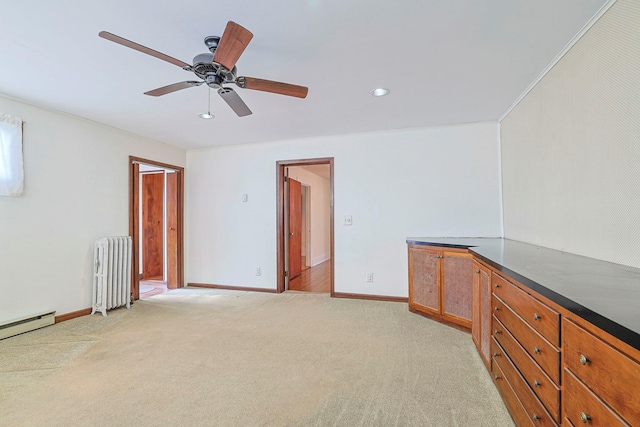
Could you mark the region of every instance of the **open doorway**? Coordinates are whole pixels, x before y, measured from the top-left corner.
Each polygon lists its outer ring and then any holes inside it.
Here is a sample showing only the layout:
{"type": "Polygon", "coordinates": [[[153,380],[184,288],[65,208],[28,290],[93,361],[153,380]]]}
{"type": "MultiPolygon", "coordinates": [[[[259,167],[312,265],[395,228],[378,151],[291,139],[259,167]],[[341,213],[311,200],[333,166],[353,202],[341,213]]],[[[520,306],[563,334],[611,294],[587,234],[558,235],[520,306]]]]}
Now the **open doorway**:
{"type": "Polygon", "coordinates": [[[277,162],[278,192],[277,215],[278,220],[277,251],[277,292],[291,290],[329,293],[334,294],[333,217],[333,158],[320,158],[277,162]]]}
{"type": "Polygon", "coordinates": [[[130,157],[130,233],[133,241],[132,280],[132,299],[139,299],[159,294],[183,286],[184,282],[183,237],[183,168],[136,157],[130,157]]]}

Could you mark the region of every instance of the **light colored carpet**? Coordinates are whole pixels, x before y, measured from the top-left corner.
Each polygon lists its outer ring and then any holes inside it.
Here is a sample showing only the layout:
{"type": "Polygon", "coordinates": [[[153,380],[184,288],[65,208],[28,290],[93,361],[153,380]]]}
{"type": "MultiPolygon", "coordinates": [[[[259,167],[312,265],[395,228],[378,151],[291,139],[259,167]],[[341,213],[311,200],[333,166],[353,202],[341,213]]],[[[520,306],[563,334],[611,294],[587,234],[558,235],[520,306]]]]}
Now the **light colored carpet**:
{"type": "Polygon", "coordinates": [[[7,426],[440,426],[514,426],[474,346],[470,335],[407,312],[407,304],[330,298],[326,295],[297,293],[271,294],[185,288],[136,302],[130,310],[120,309],[108,312],[108,316],[87,316],[0,341],[0,425],[7,426]]]}

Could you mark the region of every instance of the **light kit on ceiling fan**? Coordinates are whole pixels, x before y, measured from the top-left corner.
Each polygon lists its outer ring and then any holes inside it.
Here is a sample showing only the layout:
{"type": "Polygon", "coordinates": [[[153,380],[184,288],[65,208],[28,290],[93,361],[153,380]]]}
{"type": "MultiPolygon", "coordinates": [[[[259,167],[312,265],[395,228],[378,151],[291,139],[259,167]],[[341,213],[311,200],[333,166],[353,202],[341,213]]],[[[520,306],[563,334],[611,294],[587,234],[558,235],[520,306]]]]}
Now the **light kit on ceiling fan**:
{"type": "Polygon", "coordinates": [[[210,89],[209,87],[208,94],[208,108],[206,113],[200,113],[198,114],[200,118],[205,119],[214,119],[212,118],[216,117],[211,114],[211,102],[210,89]]]}
{"type": "MultiPolygon", "coordinates": [[[[193,72],[200,80],[176,83],[146,92],[145,95],[154,96],[160,96],[191,87],[205,84],[210,88],[216,89],[219,95],[240,118],[252,114],[250,110],[235,90],[223,85],[234,84],[243,89],[256,90],[300,98],[306,98],[308,91],[307,87],[256,78],[241,76],[237,76],[237,70],[236,63],[253,37],[250,31],[232,21],[228,21],[222,37],[208,36],[203,41],[211,53],[203,53],[195,56],[192,65],[157,51],[105,31],[99,33],[100,37],[176,65],[187,71],[193,72]]],[[[200,118],[213,118],[209,109],[208,113],[201,113],[200,118]]]]}

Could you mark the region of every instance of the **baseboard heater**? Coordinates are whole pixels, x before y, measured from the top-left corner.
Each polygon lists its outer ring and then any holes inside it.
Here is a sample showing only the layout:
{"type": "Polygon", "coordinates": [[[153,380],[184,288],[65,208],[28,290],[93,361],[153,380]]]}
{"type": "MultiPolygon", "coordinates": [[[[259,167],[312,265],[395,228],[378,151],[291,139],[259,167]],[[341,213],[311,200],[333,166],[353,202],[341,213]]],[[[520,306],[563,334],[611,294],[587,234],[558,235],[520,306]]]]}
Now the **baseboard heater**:
{"type": "Polygon", "coordinates": [[[55,323],[55,311],[51,311],[26,317],[0,324],[0,339],[6,338],[33,330],[52,325],[55,323]]]}

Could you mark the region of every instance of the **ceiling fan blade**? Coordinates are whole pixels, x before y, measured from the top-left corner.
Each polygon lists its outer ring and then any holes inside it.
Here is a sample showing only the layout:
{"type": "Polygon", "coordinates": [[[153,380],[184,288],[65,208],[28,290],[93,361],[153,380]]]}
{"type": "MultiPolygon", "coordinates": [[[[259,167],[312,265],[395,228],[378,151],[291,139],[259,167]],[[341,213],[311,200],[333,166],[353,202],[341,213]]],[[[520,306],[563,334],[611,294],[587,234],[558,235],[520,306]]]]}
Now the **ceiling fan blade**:
{"type": "Polygon", "coordinates": [[[301,98],[306,98],[308,91],[307,87],[284,83],[263,79],[248,77],[238,77],[236,80],[236,84],[240,87],[246,89],[262,91],[301,98]]]}
{"type": "Polygon", "coordinates": [[[176,83],[166,86],[155,89],[144,93],[145,95],[156,96],[160,96],[180,90],[195,86],[199,86],[204,82],[200,81],[186,81],[184,82],[176,83]]]}
{"type": "Polygon", "coordinates": [[[113,34],[102,30],[99,34],[100,37],[105,39],[122,45],[141,52],[181,67],[191,67],[191,65],[172,57],[147,47],[123,38],[113,34]]]}
{"type": "Polygon", "coordinates": [[[232,21],[229,21],[215,51],[213,61],[223,66],[228,70],[232,70],[241,55],[253,37],[253,34],[248,30],[232,21]]]}
{"type": "Polygon", "coordinates": [[[252,114],[251,110],[247,106],[237,93],[233,89],[229,88],[219,88],[218,93],[223,99],[239,117],[246,116],[252,114]]]}

